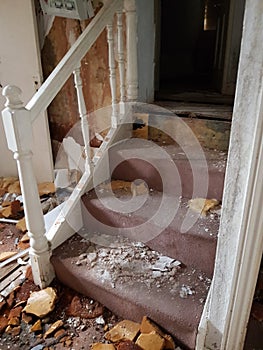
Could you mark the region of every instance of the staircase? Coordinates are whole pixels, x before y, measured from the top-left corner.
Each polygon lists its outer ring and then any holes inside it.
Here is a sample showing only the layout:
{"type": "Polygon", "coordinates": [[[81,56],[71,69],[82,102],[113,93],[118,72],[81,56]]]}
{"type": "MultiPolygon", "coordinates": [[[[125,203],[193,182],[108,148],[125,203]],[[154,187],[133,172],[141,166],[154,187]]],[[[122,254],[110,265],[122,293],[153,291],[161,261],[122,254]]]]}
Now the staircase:
{"type": "MultiPolygon", "coordinates": [[[[94,298],[122,317],[138,321],[146,314],[172,335],[181,346],[187,349],[195,349],[199,324],[213,273],[216,246],[220,215],[218,208],[203,216],[190,209],[188,203],[191,198],[215,198],[221,200],[225,174],[226,152],[197,147],[198,141],[193,133],[191,141],[186,139],[191,133],[188,127],[184,130],[181,119],[163,109],[147,105],[138,105],[134,114],[134,121],[143,115],[152,124],[145,126],[144,138],[138,137],[136,130],[131,138],[119,141],[109,148],[106,161],[110,176],[103,183],[99,181],[81,197],[83,226],[76,235],[54,250],[51,260],[58,278],[67,285],[94,298]],[[160,118],[161,111],[164,125],[170,118],[169,130],[159,121],[159,128],[167,137],[172,124],[181,130],[181,143],[179,137],[168,145],[166,137],[163,142],[162,135],[154,142],[148,138],[156,118],[160,118]]],[[[98,167],[94,174],[94,178],[104,170],[98,167]]]]}
{"type": "Polygon", "coordinates": [[[30,258],[35,283],[43,288],[50,284],[55,275],[65,284],[99,301],[114,312],[123,317],[139,321],[145,314],[174,336],[179,344],[186,349],[198,348],[197,341],[213,272],[220,215],[218,209],[203,216],[189,208],[189,200],[197,198],[222,200],[226,157],[225,153],[230,125],[219,119],[220,127],[214,130],[210,123],[204,126],[201,119],[179,118],[172,112],[162,107],[137,103],[138,92],[136,38],[136,9],[134,1],[106,0],[102,7],[55,69],[24,108],[20,99],[21,89],[8,85],[3,92],[7,100],[5,109],[2,113],[9,149],[13,151],[17,162],[25,210],[26,222],[30,238],[30,258]],[[32,156],[31,143],[32,124],[38,117],[39,113],[47,108],[73,72],[81,124],[81,145],[85,159],[82,177],[58,215],[52,227],[46,232],[31,160],[32,156]],[[109,52],[109,75],[112,99],[109,128],[103,142],[93,156],[90,147],[90,133],[82,86],[80,61],[106,27],[109,52]],[[114,47],[117,47],[120,91],[117,95],[117,85],[114,47]],[[123,12],[126,17],[126,63],[124,52],[123,12]],[[114,20],[117,25],[117,45],[114,44],[114,20]],[[204,137],[200,129],[207,131],[210,138],[204,137]],[[145,124],[142,134],[135,130],[145,124]]]}

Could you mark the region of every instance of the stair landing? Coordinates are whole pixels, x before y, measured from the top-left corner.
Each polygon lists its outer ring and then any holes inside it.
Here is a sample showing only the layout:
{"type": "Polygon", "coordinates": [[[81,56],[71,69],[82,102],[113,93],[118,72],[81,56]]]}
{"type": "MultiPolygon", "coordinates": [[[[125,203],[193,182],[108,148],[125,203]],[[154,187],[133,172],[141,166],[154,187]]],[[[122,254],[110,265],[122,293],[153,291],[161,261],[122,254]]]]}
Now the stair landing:
{"type": "Polygon", "coordinates": [[[180,262],[162,255],[139,242],[132,242],[122,237],[94,234],[89,234],[85,229],[81,232],[82,238],[78,233],[55,250],[51,260],[54,266],[57,277],[65,284],[72,288],[97,300],[122,317],[136,321],[140,321],[145,314],[156,322],[168,332],[175,337],[177,341],[186,348],[194,349],[197,330],[204,304],[211,281],[202,271],[184,267],[180,262]]]}

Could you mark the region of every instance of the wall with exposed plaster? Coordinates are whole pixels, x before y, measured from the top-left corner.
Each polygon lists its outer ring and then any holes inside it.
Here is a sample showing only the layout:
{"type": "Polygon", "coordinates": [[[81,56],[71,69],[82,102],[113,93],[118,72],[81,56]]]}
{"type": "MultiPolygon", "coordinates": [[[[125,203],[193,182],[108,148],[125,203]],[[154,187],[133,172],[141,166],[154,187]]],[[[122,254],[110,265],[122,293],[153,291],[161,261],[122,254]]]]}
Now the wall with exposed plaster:
{"type": "MultiPolygon", "coordinates": [[[[84,57],[81,63],[81,73],[83,84],[83,89],[87,111],[91,112],[103,107],[109,106],[111,102],[108,63],[108,51],[106,30],[104,30],[90,50],[84,57]]],[[[45,38],[41,54],[44,78],[48,76],[68,50],[87,26],[90,20],[81,21],[59,17],[55,17],[50,30],[48,34],[45,38]]],[[[49,121],[54,154],[56,154],[59,146],[63,139],[79,120],[77,101],[73,78],[72,75],[58,94],[48,109],[49,121]]],[[[100,129],[100,124],[99,120],[90,120],[91,129],[100,129]]]]}

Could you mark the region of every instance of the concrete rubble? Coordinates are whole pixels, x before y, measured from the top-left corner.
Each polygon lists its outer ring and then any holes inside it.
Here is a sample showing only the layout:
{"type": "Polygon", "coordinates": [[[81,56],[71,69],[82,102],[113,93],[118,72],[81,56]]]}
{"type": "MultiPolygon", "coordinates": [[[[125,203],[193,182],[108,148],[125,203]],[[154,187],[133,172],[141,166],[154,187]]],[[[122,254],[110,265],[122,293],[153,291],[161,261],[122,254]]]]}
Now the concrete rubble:
{"type": "Polygon", "coordinates": [[[207,214],[213,210],[220,209],[220,205],[219,207],[220,202],[219,201],[215,199],[195,198],[188,201],[189,208],[195,212],[199,213],[202,216],[206,216],[207,214]]]}
{"type": "Polygon", "coordinates": [[[171,350],[180,350],[180,347],[176,347],[175,343],[170,335],[166,333],[162,330],[152,321],[148,317],[144,316],[140,324],[129,320],[124,320],[115,325],[112,329],[105,333],[105,339],[110,342],[110,344],[100,343],[96,343],[92,345],[92,349],[102,350],[106,349],[125,350],[164,350],[162,349],[171,350]]]}
{"type": "Polygon", "coordinates": [[[55,306],[55,302],[57,298],[56,291],[52,288],[48,287],[48,288],[41,290],[37,292],[33,292],[30,297],[27,301],[27,304],[23,310],[27,313],[36,315],[36,316],[41,318],[45,316],[53,310],[55,306]]]}

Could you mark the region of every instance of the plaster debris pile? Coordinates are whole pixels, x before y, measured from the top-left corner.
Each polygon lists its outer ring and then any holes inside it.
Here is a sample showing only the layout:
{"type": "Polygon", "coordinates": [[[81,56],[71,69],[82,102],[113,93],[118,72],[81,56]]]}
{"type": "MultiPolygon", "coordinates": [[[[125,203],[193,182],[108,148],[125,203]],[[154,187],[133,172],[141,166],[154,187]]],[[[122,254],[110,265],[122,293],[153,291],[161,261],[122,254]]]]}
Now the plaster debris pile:
{"type": "MultiPolygon", "coordinates": [[[[175,282],[177,272],[183,268],[180,261],[162,255],[157,252],[152,250],[144,244],[140,242],[130,242],[128,239],[120,238],[120,240],[112,244],[113,247],[104,247],[91,243],[86,252],[81,254],[76,262],[76,265],[86,265],[97,272],[99,278],[108,282],[114,287],[115,283],[126,283],[138,280],[145,283],[150,290],[154,286],[160,288],[165,281],[175,282]]],[[[100,235],[100,239],[103,240],[103,238],[107,239],[107,235],[100,235]]]]}
{"type": "MultiPolygon", "coordinates": [[[[151,249],[142,242],[133,242],[126,238],[118,236],[113,237],[105,234],[88,234],[88,236],[83,235],[84,239],[89,245],[85,253],[81,253],[74,262],[78,266],[87,266],[94,275],[104,283],[108,283],[113,289],[117,284],[126,284],[141,283],[145,285],[149,292],[154,288],[157,292],[161,292],[162,288],[166,288],[173,295],[177,294],[182,298],[190,297],[195,295],[195,286],[189,286],[179,282],[179,277],[184,276],[185,267],[180,261],[163,255],[158,252],[151,249]]],[[[211,280],[201,273],[197,276],[198,280],[202,280],[208,290],[211,280]]],[[[185,274],[198,274],[197,270],[188,270],[185,274]]]]}
{"type": "Polygon", "coordinates": [[[137,323],[129,320],[123,320],[117,324],[105,334],[105,338],[108,343],[95,343],[91,345],[91,350],[165,350],[180,350],[180,347],[176,347],[175,343],[172,337],[161,330],[155,323],[151,321],[148,317],[144,316],[141,323],[137,323]]]}
{"type": "Polygon", "coordinates": [[[204,217],[208,215],[208,213],[212,213],[220,214],[221,206],[220,208],[220,203],[219,201],[215,199],[195,198],[188,201],[188,205],[190,209],[204,217]]]}

